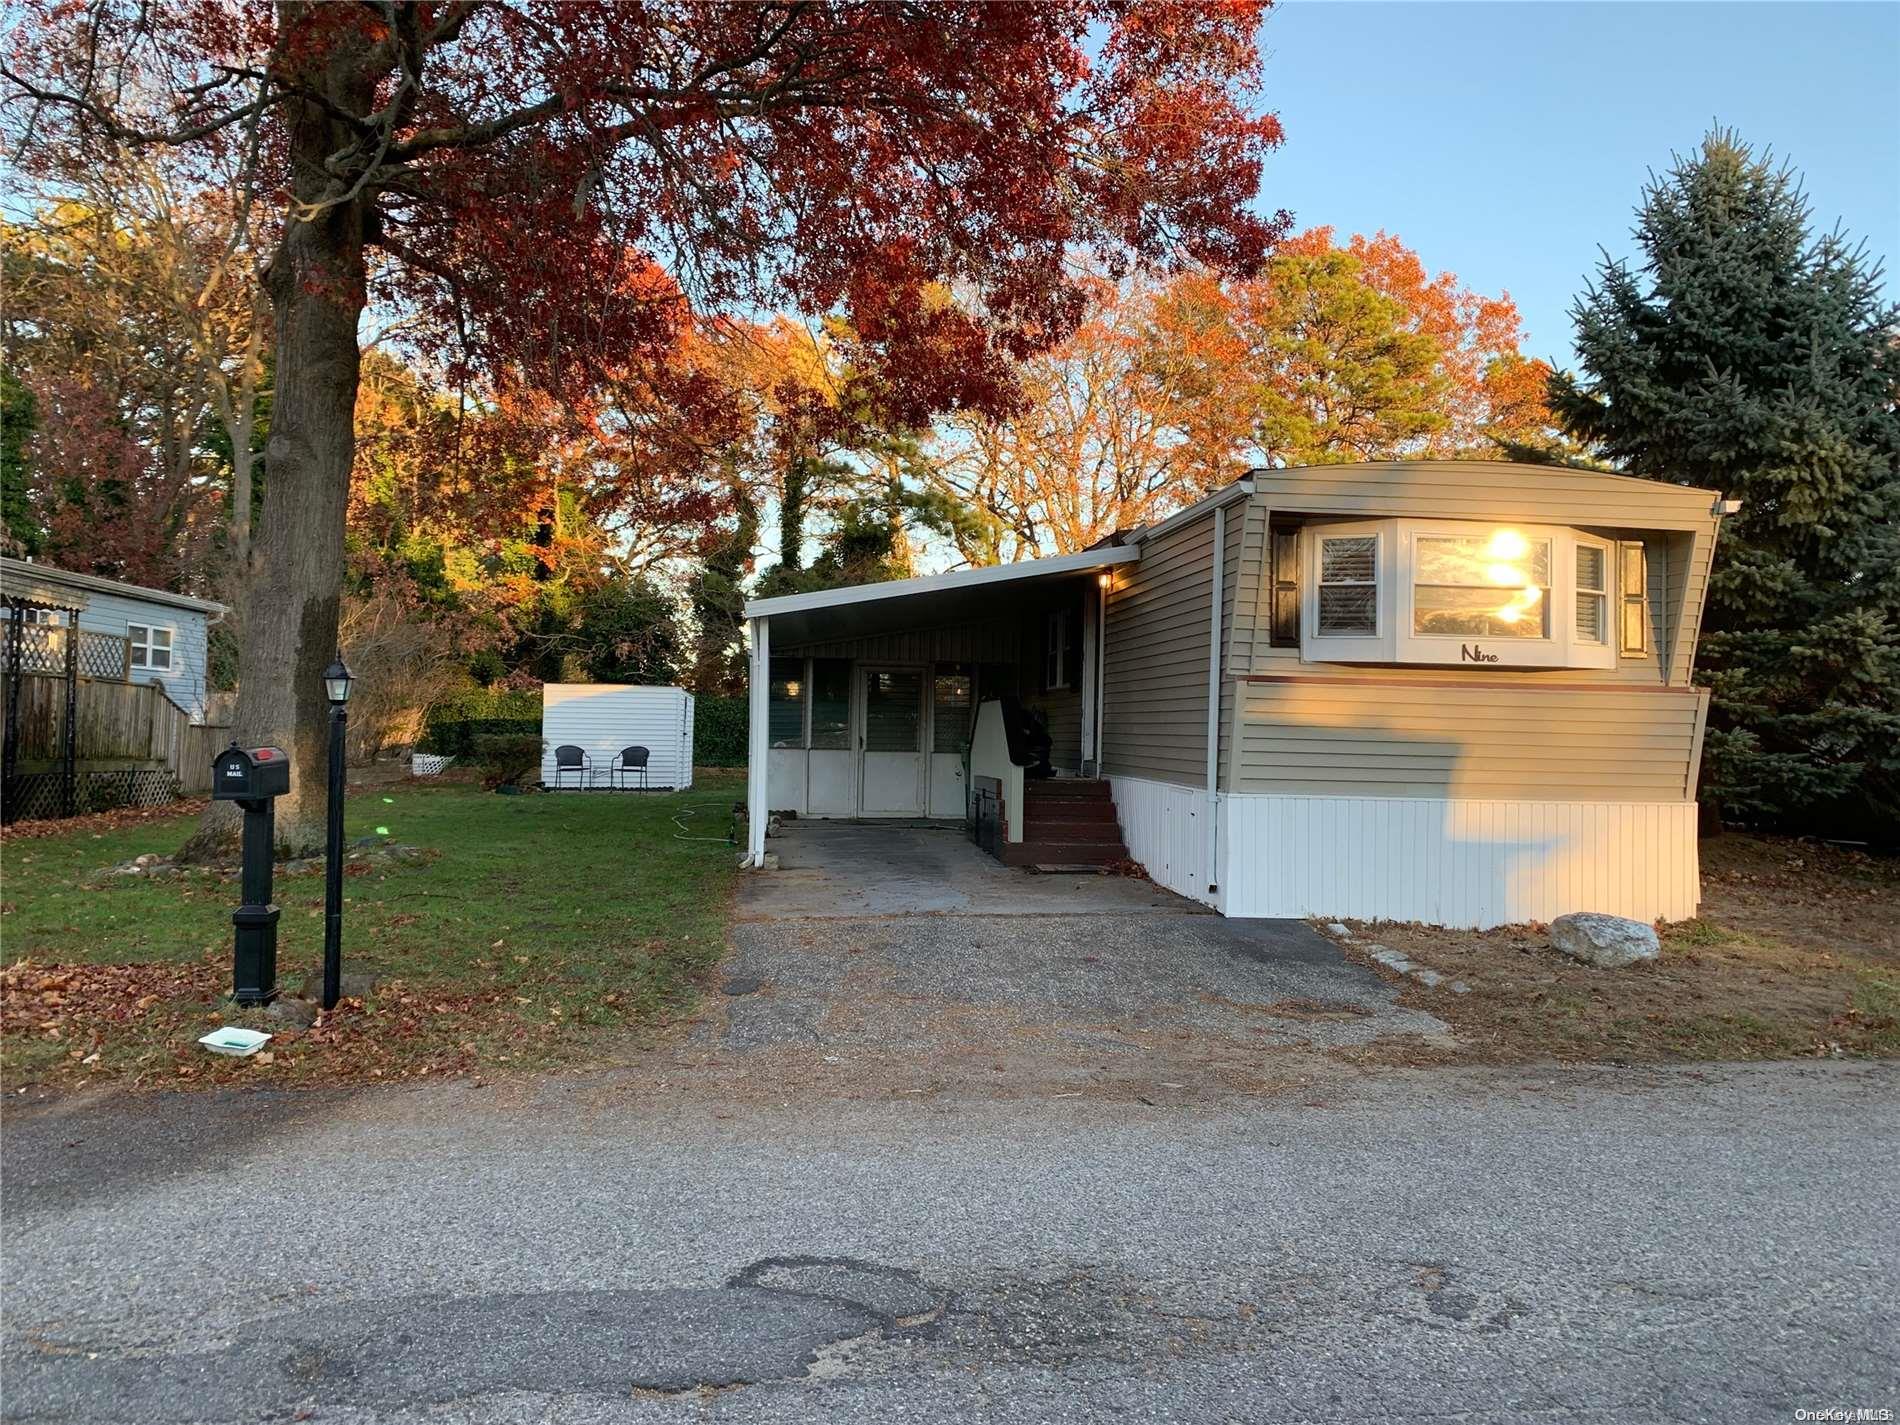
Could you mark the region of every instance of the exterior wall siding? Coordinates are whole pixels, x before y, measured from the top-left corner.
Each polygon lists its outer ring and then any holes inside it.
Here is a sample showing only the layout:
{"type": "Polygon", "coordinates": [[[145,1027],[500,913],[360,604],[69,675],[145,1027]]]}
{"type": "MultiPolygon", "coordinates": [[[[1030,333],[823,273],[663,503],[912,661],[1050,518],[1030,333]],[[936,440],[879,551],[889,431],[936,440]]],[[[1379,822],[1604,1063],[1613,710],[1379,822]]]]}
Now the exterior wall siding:
{"type": "Polygon", "coordinates": [[[1206,889],[1214,879],[1210,874],[1207,818],[1210,806],[1205,789],[1130,777],[1114,777],[1109,779],[1124,842],[1132,858],[1141,864],[1153,881],[1171,891],[1216,907],[1219,900],[1206,889]]]}
{"type": "Polygon", "coordinates": [[[1393,678],[1378,681],[1301,679],[1244,682],[1232,791],[1254,793],[1434,798],[1461,797],[1649,802],[1686,801],[1691,794],[1695,750],[1706,707],[1705,695],[1652,688],[1522,686],[1496,681],[1450,685],[1393,678]]]}
{"type": "MultiPolygon", "coordinates": [[[[691,695],[676,687],[590,684],[546,684],[543,693],[543,748],[542,779],[550,788],[555,786],[554,748],[565,743],[580,746],[591,755],[593,776],[605,787],[615,755],[628,745],[646,746],[650,753],[647,782],[650,787],[686,788],[692,786],[693,724],[691,695]]],[[[574,789],[575,775],[570,769],[565,778],[568,789],[574,789]]]]}
{"type": "Polygon", "coordinates": [[[1212,512],[1147,543],[1138,562],[1117,568],[1108,600],[1105,676],[1103,770],[1108,777],[1127,776],[1205,788],[1213,541],[1212,512]]]}
{"type": "Polygon", "coordinates": [[[157,685],[195,721],[203,722],[207,706],[208,621],[205,613],[123,596],[88,591],[84,596],[88,603],[77,619],[81,628],[124,638],[131,623],[173,631],[171,670],[132,668],[128,681],[157,685]]]}
{"type": "Polygon", "coordinates": [[[1411,921],[1475,928],[1550,919],[1579,910],[1606,912],[1644,921],[1694,916],[1699,898],[1695,805],[1684,802],[1667,803],[1236,795],[1222,798],[1223,907],[1227,915],[1411,921]]]}
{"type": "Polygon", "coordinates": [[[1357,516],[1364,515],[1477,520],[1506,520],[1660,530],[1697,530],[1708,526],[1714,492],[1656,481],[1555,467],[1531,466],[1500,461],[1387,462],[1254,471],[1255,497],[1270,509],[1322,515],[1357,516]]]}

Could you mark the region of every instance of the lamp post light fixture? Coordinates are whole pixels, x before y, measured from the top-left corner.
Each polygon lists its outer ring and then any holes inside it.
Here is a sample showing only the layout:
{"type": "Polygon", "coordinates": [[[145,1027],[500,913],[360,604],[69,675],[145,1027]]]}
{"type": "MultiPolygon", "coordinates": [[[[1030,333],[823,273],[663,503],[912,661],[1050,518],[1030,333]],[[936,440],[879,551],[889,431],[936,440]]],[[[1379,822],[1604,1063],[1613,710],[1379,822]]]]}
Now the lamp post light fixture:
{"type": "Polygon", "coordinates": [[[322,1007],[326,1012],[333,1010],[340,997],[343,851],[343,810],[345,783],[345,747],[347,723],[347,703],[353,687],[352,677],[340,654],[323,673],[325,693],[331,709],[328,756],[325,918],[322,1007]]]}

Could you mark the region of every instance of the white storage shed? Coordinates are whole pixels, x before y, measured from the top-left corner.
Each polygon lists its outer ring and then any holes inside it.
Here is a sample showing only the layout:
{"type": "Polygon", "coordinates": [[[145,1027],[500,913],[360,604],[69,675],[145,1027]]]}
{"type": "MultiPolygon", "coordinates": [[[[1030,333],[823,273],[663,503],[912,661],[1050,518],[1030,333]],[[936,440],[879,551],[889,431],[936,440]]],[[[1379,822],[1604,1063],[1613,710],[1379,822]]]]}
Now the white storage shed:
{"type": "Polygon", "coordinates": [[[692,786],[694,721],[694,697],[679,687],[611,684],[547,684],[543,687],[543,738],[542,783],[551,790],[664,788],[683,789],[692,786]],[[580,766],[557,766],[557,751],[564,747],[579,748],[584,756],[580,766]],[[648,756],[644,779],[623,754],[630,748],[646,748],[648,756]]]}

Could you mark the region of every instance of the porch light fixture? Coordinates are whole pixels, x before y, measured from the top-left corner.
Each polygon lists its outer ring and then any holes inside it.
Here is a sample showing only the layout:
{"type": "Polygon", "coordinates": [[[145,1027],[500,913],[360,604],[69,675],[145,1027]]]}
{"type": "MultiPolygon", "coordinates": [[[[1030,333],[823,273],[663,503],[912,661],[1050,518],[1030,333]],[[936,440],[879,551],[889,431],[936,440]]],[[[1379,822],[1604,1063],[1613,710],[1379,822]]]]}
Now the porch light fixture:
{"type": "Polygon", "coordinates": [[[1105,571],[1098,574],[1098,584],[1101,588],[1106,589],[1112,587],[1113,575],[1105,571]]]}
{"type": "Polygon", "coordinates": [[[347,666],[339,655],[325,671],[322,676],[327,698],[330,703],[340,707],[348,702],[353,686],[353,678],[347,666]]]}

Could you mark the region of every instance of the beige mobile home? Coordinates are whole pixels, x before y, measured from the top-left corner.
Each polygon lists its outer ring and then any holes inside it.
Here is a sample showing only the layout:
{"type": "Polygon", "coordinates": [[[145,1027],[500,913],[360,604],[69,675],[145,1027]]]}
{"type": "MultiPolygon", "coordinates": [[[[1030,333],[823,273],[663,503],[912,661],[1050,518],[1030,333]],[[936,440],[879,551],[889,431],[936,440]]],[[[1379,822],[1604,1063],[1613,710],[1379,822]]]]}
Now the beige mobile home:
{"type": "Polygon", "coordinates": [[[747,608],[753,653],[749,859],[762,865],[767,809],[816,818],[956,818],[1018,865],[1132,858],[1159,883],[1236,916],[1346,916],[1485,926],[1595,909],[1645,919],[1692,916],[1697,904],[1695,781],[1708,698],[1689,679],[1721,506],[1717,491],[1576,470],[1503,462],[1403,462],[1260,470],[1165,521],[1081,553],[1002,567],[752,602],[747,608]]]}

